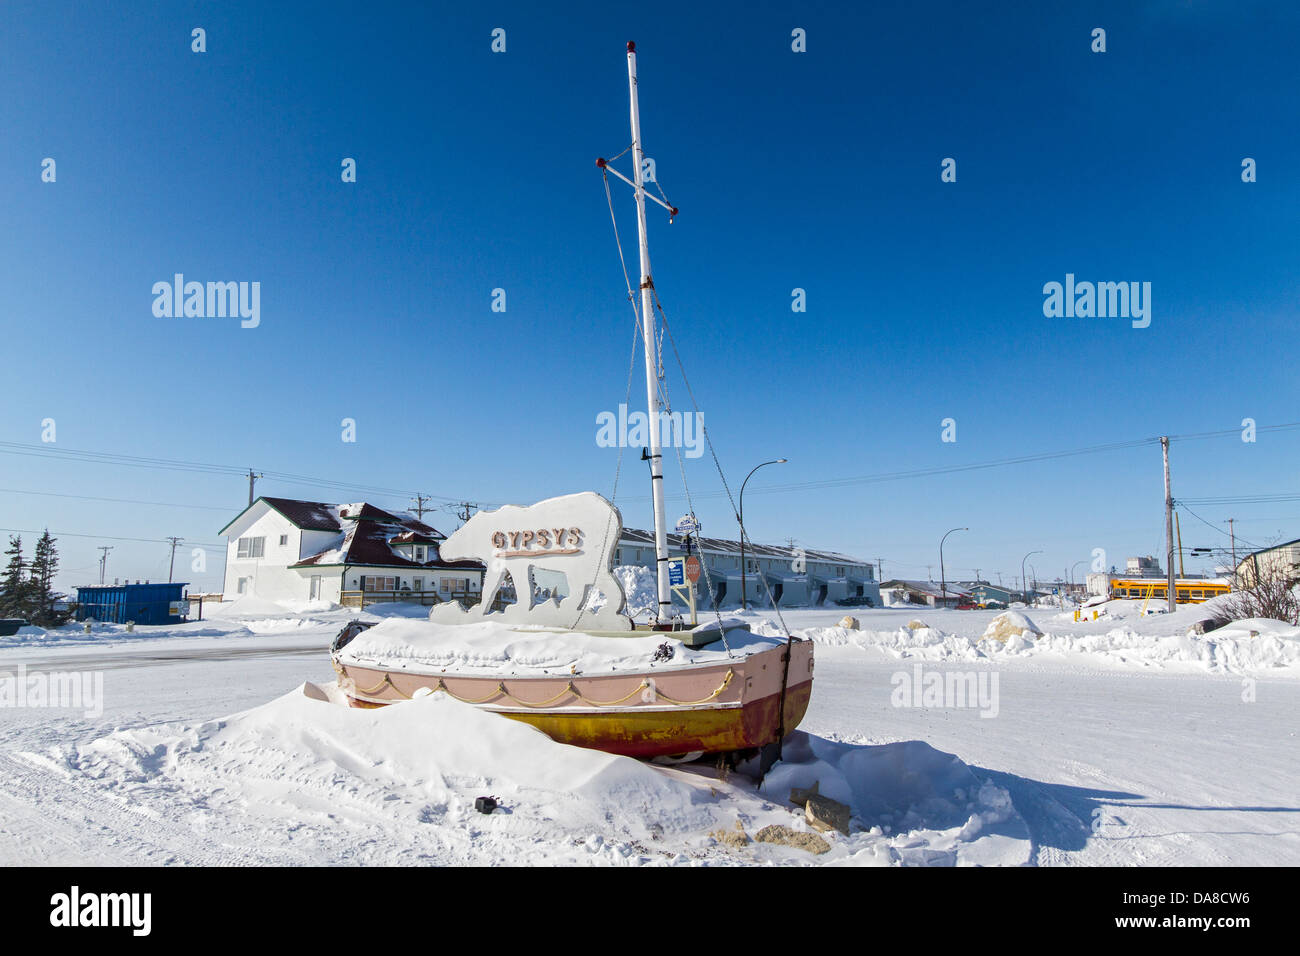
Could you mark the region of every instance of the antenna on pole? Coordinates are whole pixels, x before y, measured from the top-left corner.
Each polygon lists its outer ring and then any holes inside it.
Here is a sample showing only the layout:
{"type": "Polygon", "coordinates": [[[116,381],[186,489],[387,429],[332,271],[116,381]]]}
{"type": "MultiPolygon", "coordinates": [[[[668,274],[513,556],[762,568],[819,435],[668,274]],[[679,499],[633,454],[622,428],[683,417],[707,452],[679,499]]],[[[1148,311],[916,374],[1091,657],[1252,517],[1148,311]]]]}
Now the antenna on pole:
{"type": "Polygon", "coordinates": [[[100,585],[103,586],[105,581],[106,564],[108,552],[114,549],[113,546],[101,546],[98,548],[102,553],[100,560],[100,585]]]}
{"type": "Polygon", "coordinates": [[[166,539],[171,542],[171,556],[169,566],[169,573],[168,582],[171,583],[173,579],[175,553],[177,546],[183,539],[173,536],[166,539]]]}
{"type": "Polygon", "coordinates": [[[250,468],[248,472],[249,486],[249,490],[248,505],[251,507],[255,500],[255,484],[256,480],[264,476],[260,473],[256,473],[250,468]]]}

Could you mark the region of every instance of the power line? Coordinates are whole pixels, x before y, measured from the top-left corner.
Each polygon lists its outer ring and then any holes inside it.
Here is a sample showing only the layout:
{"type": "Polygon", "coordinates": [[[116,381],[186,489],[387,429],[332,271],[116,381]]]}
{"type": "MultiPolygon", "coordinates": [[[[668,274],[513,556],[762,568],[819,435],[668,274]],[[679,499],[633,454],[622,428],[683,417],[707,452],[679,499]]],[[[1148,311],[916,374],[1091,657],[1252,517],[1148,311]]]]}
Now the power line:
{"type": "MultiPolygon", "coordinates": [[[[1187,507],[1184,500],[1179,499],[1174,502],[1180,509],[1210,527],[1224,536],[1233,537],[1229,532],[1202,517],[1187,507]]],[[[1235,535],[1236,540],[1241,542],[1256,550],[1262,550],[1259,546],[1243,538],[1239,535],[1235,535]]]]}
{"type": "MultiPolygon", "coordinates": [[[[92,464],[107,464],[156,470],[166,470],[247,478],[251,469],[228,465],[143,456],[136,456],[67,448],[51,445],[0,441],[0,453],[92,464]]],[[[395,497],[408,498],[421,493],[410,490],[361,484],[268,470],[259,473],[259,477],[264,477],[285,483],[395,497]]],[[[463,496],[426,495],[422,497],[453,503],[461,501],[463,496]]]]}
{"type": "MultiPolygon", "coordinates": [[[[1115,442],[1066,450],[1008,457],[966,464],[802,482],[778,484],[758,488],[751,494],[769,494],[887,482],[943,475],[1121,450],[1160,444],[1161,438],[1155,437],[1115,442]]],[[[1241,435],[1239,429],[1220,430],[1168,436],[1170,440],[1186,441],[1201,440],[1241,435]]],[[[1294,430],[1300,427],[1300,422],[1258,427],[1257,432],[1294,430]]],[[[695,498],[716,498],[724,496],[725,492],[695,494],[695,498]]],[[[648,496],[641,496],[633,500],[648,500],[648,496]]],[[[681,495],[669,496],[679,500],[681,495]]],[[[1272,500],[1289,500],[1279,497],[1272,500]]]]}
{"type": "MultiPolygon", "coordinates": [[[[51,536],[58,538],[65,537],[72,537],[136,542],[156,544],[169,542],[169,538],[162,538],[158,539],[118,536],[103,534],[91,534],[55,531],[50,531],[51,536]]],[[[212,549],[223,549],[227,547],[226,543],[215,544],[199,542],[188,542],[196,547],[200,547],[212,549]]],[[[0,532],[18,534],[34,534],[38,535],[44,533],[31,530],[4,528],[0,528],[0,532]]]]}
{"type": "Polygon", "coordinates": [[[127,499],[69,494],[18,489],[0,488],[0,493],[46,496],[91,501],[138,504],[159,507],[173,507],[189,509],[219,511],[229,514],[232,508],[204,505],[187,504],[174,502],[161,502],[138,499],[127,499]]]}

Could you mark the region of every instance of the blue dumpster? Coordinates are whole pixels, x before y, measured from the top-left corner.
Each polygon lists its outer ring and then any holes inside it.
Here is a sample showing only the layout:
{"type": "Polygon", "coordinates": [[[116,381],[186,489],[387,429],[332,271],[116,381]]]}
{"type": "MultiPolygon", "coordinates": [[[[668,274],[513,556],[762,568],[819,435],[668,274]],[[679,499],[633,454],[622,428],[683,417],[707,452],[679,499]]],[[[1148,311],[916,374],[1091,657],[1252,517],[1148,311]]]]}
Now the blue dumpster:
{"type": "Polygon", "coordinates": [[[78,587],[78,605],[76,617],[78,621],[90,620],[123,624],[131,622],[141,625],[164,625],[181,623],[188,615],[188,604],[183,595],[187,583],[170,583],[129,584],[108,586],[78,587]]]}

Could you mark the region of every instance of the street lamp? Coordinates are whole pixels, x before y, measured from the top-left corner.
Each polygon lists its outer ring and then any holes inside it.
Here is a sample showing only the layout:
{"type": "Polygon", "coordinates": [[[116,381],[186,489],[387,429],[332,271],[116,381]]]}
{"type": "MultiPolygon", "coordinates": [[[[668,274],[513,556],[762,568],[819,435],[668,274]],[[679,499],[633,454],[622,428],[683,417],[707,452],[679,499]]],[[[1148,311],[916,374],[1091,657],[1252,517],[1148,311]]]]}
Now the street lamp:
{"type": "Polygon", "coordinates": [[[1071,568],[1071,584],[1073,588],[1074,582],[1074,578],[1075,570],[1079,564],[1087,563],[1088,559],[1081,559],[1073,564],[1071,568]]]}
{"type": "Polygon", "coordinates": [[[752,475],[763,466],[779,463],[787,463],[787,459],[782,458],[761,463],[753,468],[742,484],[739,496],[739,511],[736,517],[740,527],[740,559],[742,582],[742,597],[741,606],[742,610],[747,609],[746,574],[745,557],[745,540],[746,534],[743,522],[743,497],[745,486],[752,475]]]}
{"type": "Polygon", "coordinates": [[[1039,550],[1028,552],[1022,559],[1022,568],[1021,583],[1027,605],[1028,592],[1027,581],[1025,575],[1025,562],[1030,555],[1046,552],[1039,550]]]}
{"type": "Polygon", "coordinates": [[[940,547],[941,569],[941,603],[946,603],[946,575],[944,566],[943,551],[943,545],[947,536],[956,531],[968,531],[970,528],[954,528],[945,533],[941,539],[940,547]]]}

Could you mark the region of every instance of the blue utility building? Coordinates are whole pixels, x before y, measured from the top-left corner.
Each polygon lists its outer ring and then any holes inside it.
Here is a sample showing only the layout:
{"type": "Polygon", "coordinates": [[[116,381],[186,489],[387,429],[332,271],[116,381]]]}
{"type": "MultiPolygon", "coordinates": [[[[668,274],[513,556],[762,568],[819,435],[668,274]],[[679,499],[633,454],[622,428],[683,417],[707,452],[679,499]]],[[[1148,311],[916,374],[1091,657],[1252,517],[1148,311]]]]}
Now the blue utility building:
{"type": "Polygon", "coordinates": [[[76,615],[78,621],[90,620],[123,624],[130,622],[141,625],[161,625],[181,623],[188,616],[188,602],[183,595],[187,583],[154,583],[83,587],[78,587],[78,605],[76,615]]]}

